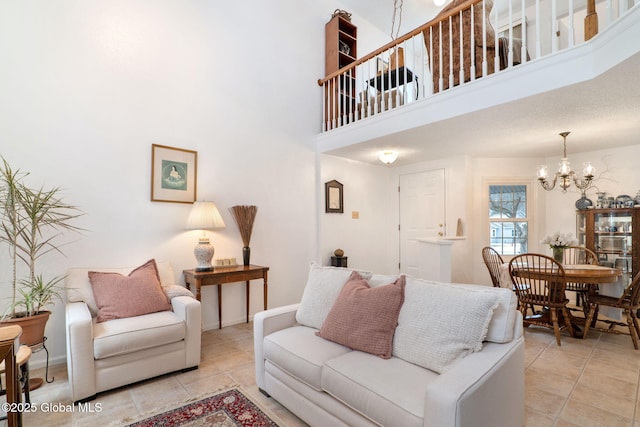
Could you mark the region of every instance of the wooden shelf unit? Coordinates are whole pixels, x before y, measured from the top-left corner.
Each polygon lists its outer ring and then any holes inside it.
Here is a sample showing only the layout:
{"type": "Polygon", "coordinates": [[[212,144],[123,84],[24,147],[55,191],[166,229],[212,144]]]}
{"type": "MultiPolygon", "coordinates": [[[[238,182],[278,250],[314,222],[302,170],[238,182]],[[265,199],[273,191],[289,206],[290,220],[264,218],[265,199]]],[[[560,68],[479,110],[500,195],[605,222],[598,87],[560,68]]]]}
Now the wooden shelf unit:
{"type": "MultiPolygon", "coordinates": [[[[357,27],[342,16],[335,16],[325,25],[325,76],[331,74],[357,60],[357,27]]],[[[341,76],[327,83],[325,90],[325,118],[338,121],[348,117],[355,112],[356,102],[356,91],[355,68],[350,75],[341,76]]]]}
{"type": "Polygon", "coordinates": [[[325,25],[325,74],[328,75],[355,61],[357,57],[357,27],[341,16],[335,16],[325,25]]]}

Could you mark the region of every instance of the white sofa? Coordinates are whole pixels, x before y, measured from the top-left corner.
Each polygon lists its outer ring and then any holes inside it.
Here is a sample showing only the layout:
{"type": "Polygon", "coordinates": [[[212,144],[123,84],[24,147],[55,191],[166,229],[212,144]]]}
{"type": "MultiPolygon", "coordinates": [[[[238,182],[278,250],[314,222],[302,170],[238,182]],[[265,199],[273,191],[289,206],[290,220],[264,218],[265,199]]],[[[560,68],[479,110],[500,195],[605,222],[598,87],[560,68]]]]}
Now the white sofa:
{"type": "Polygon", "coordinates": [[[171,263],[157,262],[157,269],[161,284],[170,299],[172,310],[96,323],[97,308],[88,274],[89,270],[127,275],[135,268],[98,269],[72,268],[68,270],[65,283],[67,296],[66,312],[67,366],[71,395],[74,402],[91,399],[101,392],[174,371],[195,368],[199,365],[201,348],[201,305],[188,290],[175,284],[175,278],[171,263]]]}
{"type": "MultiPolygon", "coordinates": [[[[393,341],[393,353],[391,359],[385,359],[320,338],[316,333],[338,295],[349,270],[312,266],[301,303],[268,310],[254,316],[254,337],[256,382],[262,392],[272,397],[311,426],[462,426],[522,426],[524,421],[524,346],[521,314],[516,310],[517,300],[511,290],[475,285],[450,285],[407,278],[405,295],[393,341]],[[485,336],[480,338],[481,350],[458,357],[439,373],[402,359],[396,354],[416,350],[415,358],[439,350],[432,347],[437,330],[448,330],[448,323],[458,323],[456,318],[461,318],[464,327],[465,311],[472,311],[475,298],[481,295],[496,299],[485,336]],[[441,309],[454,314],[452,318],[429,332],[429,328],[438,323],[429,312],[442,318],[441,309]],[[408,348],[400,348],[403,339],[415,332],[408,348]],[[433,300],[434,291],[443,297],[433,300]]],[[[370,275],[369,282],[372,287],[393,281],[394,277],[370,275]]],[[[456,338],[439,337],[445,348],[456,338]]]]}

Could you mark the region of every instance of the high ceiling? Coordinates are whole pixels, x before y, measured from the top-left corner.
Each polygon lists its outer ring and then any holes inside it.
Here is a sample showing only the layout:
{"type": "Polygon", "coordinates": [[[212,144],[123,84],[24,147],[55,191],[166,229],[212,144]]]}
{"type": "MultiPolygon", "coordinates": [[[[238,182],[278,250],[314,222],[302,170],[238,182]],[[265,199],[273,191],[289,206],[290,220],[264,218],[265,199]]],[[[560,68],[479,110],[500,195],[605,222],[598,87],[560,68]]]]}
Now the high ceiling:
{"type": "MultiPolygon", "coordinates": [[[[561,154],[562,140],[557,134],[562,131],[572,131],[567,140],[568,154],[577,153],[640,143],[640,85],[637,80],[640,67],[640,48],[637,53],[594,79],[467,114],[386,136],[354,144],[333,150],[328,153],[373,164],[379,164],[376,153],[385,149],[394,148],[401,154],[394,166],[461,155],[476,157],[547,157],[561,154]],[[451,143],[451,129],[455,129],[456,143],[451,143]]],[[[390,32],[393,2],[377,0],[343,0],[344,4],[382,29],[387,21],[385,32],[390,32]],[[382,3],[390,3],[383,8],[389,10],[386,17],[379,9],[383,9],[382,3]],[[370,7],[375,3],[380,3],[380,8],[370,7]]],[[[439,11],[433,4],[433,0],[404,0],[402,34],[428,20],[439,11]],[[405,16],[419,15],[427,17],[412,23],[405,16]]]]}
{"type": "Polygon", "coordinates": [[[362,0],[341,0],[348,12],[352,12],[357,14],[385,33],[390,35],[391,30],[394,7],[398,8],[396,15],[396,27],[399,17],[401,22],[399,34],[403,35],[427,22],[435,16],[443,6],[438,7],[434,5],[433,0],[394,0],[362,0]]]}

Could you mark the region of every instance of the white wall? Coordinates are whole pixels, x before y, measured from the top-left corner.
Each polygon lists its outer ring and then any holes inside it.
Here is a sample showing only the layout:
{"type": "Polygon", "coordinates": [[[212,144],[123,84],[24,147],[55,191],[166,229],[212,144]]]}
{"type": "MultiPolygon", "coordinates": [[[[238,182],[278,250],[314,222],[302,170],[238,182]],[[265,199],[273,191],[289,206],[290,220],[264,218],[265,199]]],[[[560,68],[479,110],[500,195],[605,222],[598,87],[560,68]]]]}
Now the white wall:
{"type": "Polygon", "coordinates": [[[398,273],[398,219],[397,206],[398,200],[397,183],[389,168],[382,164],[376,166],[327,155],[320,155],[320,183],[322,187],[319,197],[320,213],[319,229],[320,233],[320,260],[328,265],[335,249],[340,248],[344,250],[347,257],[349,267],[385,274],[398,273]],[[344,213],[324,213],[324,183],[335,179],[344,185],[344,213]],[[359,215],[359,219],[354,219],[352,214],[355,210],[359,215]]]}
{"type": "MultiPolygon", "coordinates": [[[[197,240],[197,231],[184,231],[190,205],[150,202],[151,143],[198,150],[198,198],[216,202],[228,227],[209,233],[218,258],[234,256],[241,261],[241,237],[227,209],[235,204],[254,204],[259,207],[251,243],[253,263],[270,266],[269,306],[274,307],[299,301],[310,262],[317,256],[316,160],[312,142],[320,129],[321,92],[315,82],[324,72],[324,27],[336,5],[335,1],[299,2],[293,0],[217,2],[154,0],[74,1],[0,0],[0,136],[0,153],[15,167],[29,172],[32,185],[63,186],[66,201],[78,205],[87,214],[77,223],[88,230],[65,249],[66,257],[52,256],[42,265],[44,276],[62,275],[71,266],[110,267],[138,265],[151,258],[172,261],[178,281],[183,282],[181,270],[194,267],[193,248],[197,240]]],[[[46,329],[53,364],[63,362],[65,350],[63,303],[57,305],[46,329]]],[[[223,325],[244,320],[244,284],[234,284],[223,287],[223,325]]],[[[214,286],[203,289],[204,326],[217,327],[216,295],[214,286]]],[[[261,310],[262,286],[256,282],[252,291],[251,313],[261,310]]],[[[0,297],[10,295],[8,274],[1,274],[0,297]]],[[[7,253],[0,253],[0,272],[8,271],[7,253]]],[[[43,351],[35,356],[35,367],[43,361],[43,351]]]]}
{"type": "MultiPolygon", "coordinates": [[[[529,206],[533,209],[534,221],[530,234],[529,251],[551,254],[550,248],[539,243],[544,237],[557,231],[576,234],[576,212],[575,203],[582,194],[572,185],[565,194],[558,186],[551,191],[544,191],[535,178],[537,166],[541,164],[547,164],[550,172],[554,172],[559,162],[561,151],[543,159],[473,159],[473,177],[474,187],[473,200],[474,212],[478,212],[473,221],[473,283],[492,284],[480,255],[481,248],[488,244],[485,216],[481,213],[486,212],[485,200],[482,195],[482,180],[489,178],[501,178],[510,179],[519,178],[533,182],[533,203],[529,206]]],[[[568,156],[574,170],[581,174],[584,162],[591,161],[598,171],[592,188],[587,191],[587,195],[595,204],[597,191],[605,191],[614,197],[624,194],[634,197],[640,189],[640,170],[637,165],[637,160],[640,156],[640,144],[619,148],[572,154],[571,147],[579,144],[580,134],[577,130],[568,137],[568,156]]]]}
{"type": "MultiPolygon", "coordinates": [[[[571,154],[571,144],[579,144],[579,133],[572,133],[567,139],[569,159],[574,170],[581,173],[582,166],[584,162],[590,161],[596,169],[596,178],[591,189],[587,190],[587,196],[595,204],[597,197],[595,193],[599,191],[606,191],[608,196],[628,195],[634,197],[640,189],[640,168],[638,168],[638,158],[640,158],[640,144],[614,149],[608,149],[578,154],[571,154]]],[[[556,231],[576,233],[575,218],[575,201],[580,198],[580,192],[573,186],[565,193],[557,188],[550,192],[545,192],[547,200],[546,207],[547,228],[544,233],[549,234],[556,231]]],[[[548,157],[546,163],[551,171],[558,162],[559,157],[548,157]]]]}
{"type": "MultiPolygon", "coordinates": [[[[86,214],[77,224],[88,230],[65,249],[66,257],[52,256],[42,265],[45,276],[61,275],[71,266],[134,266],[153,257],[173,262],[177,279],[182,282],[181,270],[195,266],[192,251],[198,233],[184,231],[189,205],[149,202],[151,144],[156,143],[199,151],[198,198],[215,201],[228,227],[210,234],[218,257],[241,257],[241,239],[227,208],[237,204],[256,204],[259,208],[251,243],[252,262],[270,266],[269,306],[273,307],[300,301],[310,260],[327,263],[334,248],[344,248],[351,265],[381,273],[397,271],[398,174],[446,168],[448,234],[454,234],[457,217],[463,220],[467,240],[454,243],[454,282],[479,282],[478,263],[466,262],[478,253],[478,182],[484,175],[534,173],[539,160],[521,159],[504,169],[505,160],[455,158],[398,168],[367,165],[314,153],[315,136],[320,130],[321,92],[315,83],[324,73],[324,26],[339,4],[328,0],[302,3],[292,0],[220,2],[154,0],[72,1],[0,1],[0,153],[15,167],[29,172],[32,185],[63,186],[66,200],[81,207],[86,214]],[[323,183],[334,178],[345,184],[345,215],[324,214],[323,183]],[[360,211],[360,220],[350,218],[353,210],[360,211]]],[[[590,158],[601,171],[605,161],[610,167],[609,177],[596,182],[604,191],[634,195],[640,187],[636,165],[640,146],[570,157],[574,166],[590,158]]],[[[575,229],[574,202],[580,195],[555,191],[540,197],[547,225],[540,233],[575,229]]],[[[244,320],[244,285],[224,285],[223,325],[244,320]]],[[[53,364],[64,360],[64,311],[58,303],[47,329],[53,364]]],[[[205,327],[217,327],[215,287],[202,291],[205,327]]],[[[252,314],[261,309],[262,287],[255,282],[252,294],[252,314]]],[[[9,296],[8,275],[0,275],[0,297],[9,296]]],[[[354,16],[362,40],[370,28],[354,16]]],[[[0,252],[0,271],[8,272],[6,252],[0,252]]],[[[34,365],[42,364],[43,354],[38,353],[34,365]]],[[[552,155],[546,162],[554,166],[558,158],[552,155]]],[[[372,50],[360,45],[361,56],[372,50]]]]}
{"type": "MultiPolygon", "coordinates": [[[[469,173],[470,169],[468,164],[469,159],[465,156],[426,162],[422,162],[410,165],[392,168],[398,181],[400,175],[439,169],[445,169],[445,205],[446,237],[452,237],[456,236],[457,220],[461,219],[465,236],[465,240],[456,240],[452,247],[452,266],[451,281],[457,283],[470,283],[472,270],[466,261],[471,253],[471,241],[468,233],[473,232],[469,219],[471,218],[468,201],[470,200],[469,173]]],[[[450,143],[455,144],[455,140],[453,137],[450,143]]],[[[395,209],[398,209],[397,203],[395,209]]]]}
{"type": "MultiPolygon", "coordinates": [[[[575,233],[575,201],[580,198],[580,192],[573,186],[564,194],[560,188],[549,191],[544,191],[535,178],[537,166],[546,163],[552,171],[559,161],[559,153],[555,153],[547,158],[456,158],[422,163],[392,169],[397,175],[440,168],[445,168],[446,190],[446,217],[449,235],[455,234],[455,220],[462,217],[466,240],[455,242],[452,248],[452,281],[459,283],[473,283],[491,285],[490,278],[481,257],[481,247],[488,245],[488,236],[486,216],[487,209],[484,185],[487,180],[514,179],[531,183],[530,210],[533,221],[530,225],[530,251],[550,254],[550,249],[539,243],[545,236],[557,231],[575,233]]],[[[594,186],[586,195],[595,203],[597,190],[605,191],[614,197],[623,194],[634,197],[640,189],[640,170],[637,166],[637,160],[640,156],[640,144],[626,147],[578,154],[571,154],[571,138],[568,142],[569,160],[576,171],[581,172],[583,163],[590,160],[597,170],[594,186]]],[[[575,131],[572,135],[574,144],[579,144],[579,133],[575,131]]]]}

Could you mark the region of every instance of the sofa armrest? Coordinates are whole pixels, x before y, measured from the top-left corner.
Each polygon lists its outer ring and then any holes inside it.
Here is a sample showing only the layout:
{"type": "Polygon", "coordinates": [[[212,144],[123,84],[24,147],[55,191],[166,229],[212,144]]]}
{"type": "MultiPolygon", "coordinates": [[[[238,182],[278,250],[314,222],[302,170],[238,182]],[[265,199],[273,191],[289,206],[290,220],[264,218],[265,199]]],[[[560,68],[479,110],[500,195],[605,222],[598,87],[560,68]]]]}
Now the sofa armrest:
{"type": "MultiPolygon", "coordinates": [[[[521,335],[510,342],[503,344],[485,343],[482,351],[467,356],[457,361],[450,369],[439,376],[427,389],[425,397],[425,405],[424,426],[453,426],[486,425],[523,426],[524,420],[524,340],[521,335]]],[[[521,323],[522,319],[519,315],[516,321],[521,323]]]]}
{"type": "Polygon", "coordinates": [[[96,393],[93,342],[93,329],[92,318],[87,304],[80,302],[71,302],[66,304],[65,309],[67,371],[71,393],[71,397],[74,402],[92,396],[96,393]]]}
{"type": "Polygon", "coordinates": [[[263,349],[263,343],[264,337],[279,330],[294,326],[297,324],[295,317],[299,304],[294,304],[263,311],[255,314],[253,319],[254,323],[253,327],[254,331],[254,354],[257,386],[261,389],[265,390],[265,377],[263,349]]]}
{"type": "Polygon", "coordinates": [[[186,296],[175,296],[171,300],[173,312],[185,322],[186,330],[185,339],[186,353],[185,368],[198,366],[200,362],[201,348],[201,333],[202,329],[201,322],[201,303],[192,297],[186,296]]]}

